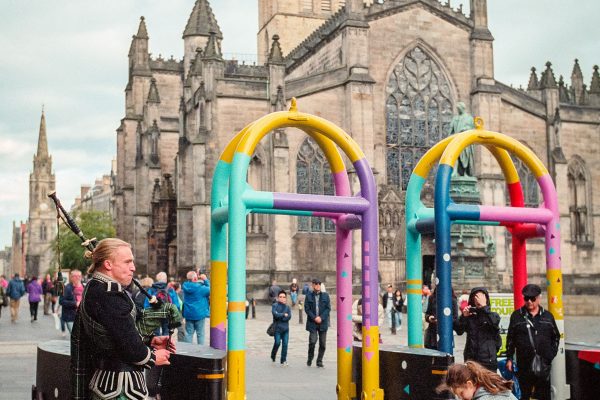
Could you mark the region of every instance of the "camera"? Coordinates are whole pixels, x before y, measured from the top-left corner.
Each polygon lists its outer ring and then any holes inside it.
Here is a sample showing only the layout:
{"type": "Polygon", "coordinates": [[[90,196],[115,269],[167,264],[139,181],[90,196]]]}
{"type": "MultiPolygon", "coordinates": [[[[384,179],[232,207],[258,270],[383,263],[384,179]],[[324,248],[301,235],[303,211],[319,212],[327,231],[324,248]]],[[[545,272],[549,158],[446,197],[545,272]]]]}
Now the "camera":
{"type": "Polygon", "coordinates": [[[469,313],[473,314],[477,314],[477,308],[472,306],[469,306],[468,309],[469,313]]]}

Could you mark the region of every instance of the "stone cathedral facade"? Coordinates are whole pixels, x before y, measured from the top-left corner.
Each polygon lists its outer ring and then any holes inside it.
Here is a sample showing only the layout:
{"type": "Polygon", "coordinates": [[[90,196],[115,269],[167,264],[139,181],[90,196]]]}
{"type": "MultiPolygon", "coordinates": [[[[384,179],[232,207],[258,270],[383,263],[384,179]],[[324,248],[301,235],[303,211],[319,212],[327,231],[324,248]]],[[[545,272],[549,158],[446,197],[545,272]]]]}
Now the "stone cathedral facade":
{"type": "MultiPolygon", "coordinates": [[[[207,0],[196,0],[183,33],[183,60],[151,57],[149,34],[143,17],[130,45],[124,116],[117,131],[118,174],[114,187],[117,235],[133,243],[138,272],[152,274],[161,269],[180,276],[193,267],[207,268],[209,256],[211,178],[216,161],[227,142],[245,125],[270,112],[288,108],[291,97],[297,97],[300,111],[319,115],[339,125],[360,144],[377,176],[380,205],[380,280],[400,285],[405,279],[404,219],[404,192],[413,166],[425,151],[448,134],[448,127],[458,102],[463,101],[472,115],[483,117],[486,129],[508,134],[528,145],[551,170],[560,196],[563,267],[566,293],[591,291],[600,278],[600,254],[595,244],[599,219],[600,193],[593,185],[600,181],[600,77],[595,66],[589,87],[577,61],[569,81],[556,76],[548,62],[539,74],[533,69],[527,89],[518,89],[494,79],[493,32],[488,31],[487,0],[471,0],[469,16],[436,0],[259,0],[258,63],[254,66],[223,58],[219,44],[227,32],[222,32],[207,0]]],[[[264,288],[272,277],[281,282],[320,276],[332,287],[335,280],[334,227],[329,220],[253,214],[248,217],[248,290],[264,288]]],[[[247,181],[257,190],[327,194],[334,193],[325,158],[311,140],[293,130],[280,130],[265,137],[253,157],[247,181]]],[[[454,234],[454,284],[458,290],[483,281],[495,290],[511,287],[510,237],[500,228],[458,228],[454,234]]],[[[475,147],[475,184],[461,193],[473,201],[491,205],[506,205],[507,195],[502,176],[490,153],[475,147]]],[[[534,281],[541,282],[545,273],[542,242],[534,240],[529,244],[529,269],[534,281]]],[[[528,205],[536,206],[541,199],[533,178],[516,159],[528,205]]],[[[424,280],[429,283],[434,264],[432,238],[424,240],[424,280]]],[[[433,201],[432,185],[423,194],[426,203],[433,201]]],[[[358,248],[354,253],[355,265],[360,266],[358,248]]],[[[355,187],[357,177],[350,171],[355,187]]]]}

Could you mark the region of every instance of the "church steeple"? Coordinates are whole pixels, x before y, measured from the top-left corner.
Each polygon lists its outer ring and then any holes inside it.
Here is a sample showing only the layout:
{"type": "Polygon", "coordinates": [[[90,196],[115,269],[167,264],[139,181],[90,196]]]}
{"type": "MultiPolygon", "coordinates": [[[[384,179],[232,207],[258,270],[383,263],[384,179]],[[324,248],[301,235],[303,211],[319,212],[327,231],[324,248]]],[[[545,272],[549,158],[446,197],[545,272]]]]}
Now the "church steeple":
{"type": "Polygon", "coordinates": [[[42,107],[42,112],[41,116],[39,132],[38,139],[38,143],[37,152],[35,156],[36,159],[48,158],[48,145],[47,140],[46,125],[44,109],[42,107]]]}
{"type": "Polygon", "coordinates": [[[39,276],[40,273],[44,273],[49,269],[52,258],[52,252],[50,248],[50,244],[54,238],[56,230],[55,213],[53,213],[51,201],[47,195],[55,190],[55,177],[52,171],[52,157],[49,155],[45,115],[43,108],[42,110],[38,139],[37,151],[33,158],[33,169],[29,178],[29,216],[27,224],[27,241],[26,272],[32,275],[39,276]]]}

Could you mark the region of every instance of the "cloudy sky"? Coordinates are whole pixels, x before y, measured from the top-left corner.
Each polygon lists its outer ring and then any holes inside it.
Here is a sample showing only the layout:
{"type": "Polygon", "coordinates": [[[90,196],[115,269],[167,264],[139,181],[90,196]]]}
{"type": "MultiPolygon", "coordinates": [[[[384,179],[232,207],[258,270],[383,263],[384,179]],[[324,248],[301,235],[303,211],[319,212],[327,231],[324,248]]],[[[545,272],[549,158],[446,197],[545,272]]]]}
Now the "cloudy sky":
{"type": "MultiPolygon", "coordinates": [[[[92,184],[96,178],[110,171],[111,160],[116,154],[115,130],[124,114],[124,89],[127,79],[127,57],[131,36],[136,33],[140,15],[145,15],[150,39],[150,51],[155,55],[181,57],[183,46],[181,35],[195,0],[46,0],[0,0],[0,51],[2,58],[0,65],[0,246],[10,245],[12,221],[27,220],[28,179],[36,147],[42,103],[45,107],[49,147],[57,180],[57,190],[64,204],[72,204],[81,184],[92,184]]],[[[560,0],[488,0],[490,30],[494,36],[496,79],[508,84],[526,86],[531,65],[541,69],[547,60],[551,60],[556,75],[562,74],[569,82],[574,58],[579,58],[586,82],[590,81],[593,64],[600,63],[600,44],[597,20],[600,4],[597,0],[579,0],[575,2],[560,0]]],[[[227,55],[256,54],[257,0],[210,0],[211,4],[224,35],[223,50],[227,55]]],[[[460,1],[452,0],[454,6],[460,1]]]]}

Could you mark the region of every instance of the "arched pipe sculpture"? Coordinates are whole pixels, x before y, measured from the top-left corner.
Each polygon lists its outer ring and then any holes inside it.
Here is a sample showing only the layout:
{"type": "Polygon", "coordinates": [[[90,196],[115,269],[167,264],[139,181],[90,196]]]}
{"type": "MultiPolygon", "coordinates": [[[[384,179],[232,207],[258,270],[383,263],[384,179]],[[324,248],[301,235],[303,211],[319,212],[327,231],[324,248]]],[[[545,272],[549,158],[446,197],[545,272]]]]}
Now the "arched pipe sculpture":
{"type": "Polygon", "coordinates": [[[505,135],[484,130],[481,120],[476,119],[476,129],[448,137],[429,150],[420,160],[414,170],[408,185],[406,200],[407,230],[407,261],[409,346],[422,348],[423,342],[421,319],[422,311],[420,298],[422,280],[421,233],[435,231],[438,319],[439,349],[448,353],[453,353],[451,298],[451,253],[450,230],[452,224],[472,224],[506,226],[512,235],[513,259],[513,288],[516,309],[524,304],[520,291],[527,282],[526,239],[534,237],[545,237],[546,257],[546,269],[549,309],[555,317],[561,336],[558,355],[553,362],[552,383],[558,400],[569,397],[566,383],[564,345],[564,328],[562,298],[562,275],[560,265],[560,230],[556,191],[548,171],[534,153],[521,143],[505,135]],[[467,205],[453,203],[449,193],[450,181],[454,165],[460,153],[470,144],[481,144],[491,151],[501,167],[506,181],[511,203],[510,207],[467,205]],[[544,201],[538,208],[524,208],[523,193],[517,172],[508,152],[519,158],[530,169],[537,179],[544,201]],[[440,159],[435,182],[434,209],[426,208],[420,200],[420,192],[431,168],[440,159]]]}
{"type": "Polygon", "coordinates": [[[338,372],[337,394],[339,399],[351,399],[355,394],[355,386],[351,381],[352,347],[351,311],[352,285],[351,229],[362,228],[362,260],[363,332],[362,377],[364,399],[383,399],[383,392],[379,387],[379,329],[377,325],[378,285],[378,230],[377,197],[374,178],[364,155],[353,139],[337,126],[319,117],[298,112],[294,98],[289,111],[272,113],[248,125],[230,141],[220,158],[214,173],[211,201],[211,267],[213,287],[211,295],[211,347],[227,350],[227,399],[242,400],[245,396],[246,216],[248,212],[290,215],[319,216],[332,218],[336,223],[337,268],[338,372]],[[262,192],[253,190],[246,181],[250,160],[256,146],[264,136],[276,128],[296,127],[312,137],[322,149],[331,167],[336,196],[262,192]],[[336,145],[343,150],[355,168],[361,189],[360,196],[351,196],[347,172],[336,145]]]}

